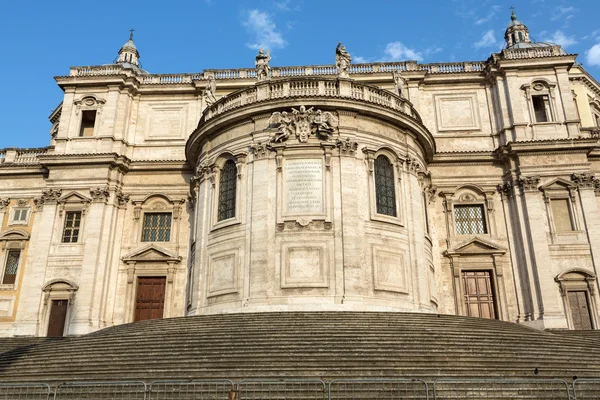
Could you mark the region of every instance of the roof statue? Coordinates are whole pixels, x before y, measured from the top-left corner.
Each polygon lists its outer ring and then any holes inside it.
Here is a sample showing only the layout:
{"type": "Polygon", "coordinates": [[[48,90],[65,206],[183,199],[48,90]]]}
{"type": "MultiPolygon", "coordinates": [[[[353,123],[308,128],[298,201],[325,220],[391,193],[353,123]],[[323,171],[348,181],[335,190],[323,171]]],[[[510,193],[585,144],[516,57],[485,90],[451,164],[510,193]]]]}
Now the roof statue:
{"type": "Polygon", "coordinates": [[[216,102],[216,82],[215,78],[211,74],[208,78],[204,93],[205,99],[207,106],[210,106],[216,102]]]}
{"type": "Polygon", "coordinates": [[[393,75],[394,85],[398,95],[403,98],[406,98],[405,92],[406,88],[406,79],[401,75],[400,71],[395,71],[391,74],[393,75]]]}
{"type": "Polygon", "coordinates": [[[336,67],[338,71],[338,75],[341,77],[349,77],[348,70],[350,66],[352,59],[350,53],[347,51],[345,46],[339,41],[336,50],[336,67]]]}
{"type": "Polygon", "coordinates": [[[265,80],[270,78],[270,71],[271,69],[269,65],[270,59],[271,61],[270,50],[265,54],[264,49],[260,49],[255,59],[256,73],[257,80],[260,81],[265,80]]]}

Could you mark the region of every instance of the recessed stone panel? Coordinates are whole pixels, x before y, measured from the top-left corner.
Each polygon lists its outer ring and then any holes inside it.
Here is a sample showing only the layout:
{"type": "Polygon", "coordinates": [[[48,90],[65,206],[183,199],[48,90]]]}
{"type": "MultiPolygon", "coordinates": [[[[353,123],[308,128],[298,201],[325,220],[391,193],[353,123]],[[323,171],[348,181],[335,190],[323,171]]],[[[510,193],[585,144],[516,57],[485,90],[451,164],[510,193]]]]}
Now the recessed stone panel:
{"type": "Polygon", "coordinates": [[[298,245],[284,244],[282,248],[282,255],[281,288],[305,288],[328,287],[328,261],[327,252],[328,250],[326,245],[312,245],[308,246],[298,245]]]}
{"type": "Polygon", "coordinates": [[[12,316],[13,312],[13,308],[14,298],[12,297],[7,297],[3,298],[0,298],[0,317],[12,316]]]}
{"type": "Polygon", "coordinates": [[[209,255],[208,282],[208,297],[237,292],[238,288],[239,250],[228,251],[220,252],[209,255]]]}
{"type": "Polygon", "coordinates": [[[373,263],[374,289],[402,293],[408,293],[407,275],[405,255],[403,252],[393,251],[388,248],[377,246],[373,246],[373,263]]]}
{"type": "Polygon", "coordinates": [[[466,94],[446,95],[435,95],[435,101],[437,122],[438,132],[448,131],[481,130],[477,99],[475,92],[466,94]]]}
{"type": "Polygon", "coordinates": [[[323,214],[324,210],[323,187],[323,161],[320,159],[294,159],[285,161],[283,178],[284,201],[285,215],[318,215],[323,214]]]}
{"type": "Polygon", "coordinates": [[[148,125],[146,130],[147,134],[147,139],[183,139],[186,128],[187,108],[187,104],[166,104],[164,105],[149,105],[148,125]]]}

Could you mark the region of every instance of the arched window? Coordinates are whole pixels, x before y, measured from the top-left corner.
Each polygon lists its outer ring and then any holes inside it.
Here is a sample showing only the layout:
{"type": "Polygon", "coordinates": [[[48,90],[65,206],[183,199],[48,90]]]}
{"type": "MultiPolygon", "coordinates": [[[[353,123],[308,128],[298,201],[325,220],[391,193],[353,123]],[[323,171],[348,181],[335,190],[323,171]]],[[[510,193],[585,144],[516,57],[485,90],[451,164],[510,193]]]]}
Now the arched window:
{"type": "Polygon", "coordinates": [[[376,201],[376,209],[377,213],[395,217],[397,216],[393,166],[386,156],[381,155],[376,158],[374,165],[376,201]]]}
{"type": "Polygon", "coordinates": [[[229,219],[235,217],[236,203],[237,168],[235,163],[232,159],[225,162],[225,163],[220,173],[219,186],[218,221],[229,219]]]}
{"type": "Polygon", "coordinates": [[[523,42],[523,36],[522,32],[518,32],[518,34],[519,42],[523,42]]]}

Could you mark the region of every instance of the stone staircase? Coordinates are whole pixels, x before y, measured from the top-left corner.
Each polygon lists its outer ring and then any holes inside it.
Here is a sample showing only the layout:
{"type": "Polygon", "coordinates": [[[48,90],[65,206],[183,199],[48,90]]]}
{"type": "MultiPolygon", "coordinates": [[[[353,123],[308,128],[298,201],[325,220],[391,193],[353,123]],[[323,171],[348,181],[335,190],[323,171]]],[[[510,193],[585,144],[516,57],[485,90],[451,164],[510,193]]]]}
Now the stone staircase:
{"type": "Polygon", "coordinates": [[[407,313],[303,312],[226,314],[154,320],[116,326],[83,336],[52,340],[31,338],[32,342],[19,347],[13,339],[0,339],[0,349],[7,349],[0,354],[0,382],[41,382],[127,380],[192,379],[208,379],[223,378],[235,381],[252,378],[315,378],[327,381],[343,378],[403,377],[420,378],[429,381],[441,378],[463,377],[546,378],[600,377],[600,341],[587,337],[534,330],[521,325],[493,320],[443,315],[407,313]]]}

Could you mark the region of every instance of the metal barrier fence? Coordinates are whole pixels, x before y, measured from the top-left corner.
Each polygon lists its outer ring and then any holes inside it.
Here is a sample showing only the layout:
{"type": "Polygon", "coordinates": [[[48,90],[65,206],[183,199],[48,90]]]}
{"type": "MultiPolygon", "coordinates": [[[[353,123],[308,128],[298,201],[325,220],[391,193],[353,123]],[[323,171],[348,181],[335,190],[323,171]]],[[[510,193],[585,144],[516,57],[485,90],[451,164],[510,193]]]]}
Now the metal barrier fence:
{"type": "Polygon", "coordinates": [[[238,383],[237,388],[238,395],[239,400],[265,400],[267,399],[304,400],[312,399],[317,400],[326,400],[326,385],[322,380],[314,379],[298,379],[276,380],[253,379],[251,380],[243,380],[238,383]]]}
{"type": "Polygon", "coordinates": [[[421,380],[413,379],[345,379],[343,380],[333,380],[329,384],[328,398],[338,400],[386,399],[384,400],[410,399],[429,400],[429,392],[427,383],[421,380]]]}
{"type": "Polygon", "coordinates": [[[228,400],[231,393],[235,391],[235,386],[233,382],[229,380],[198,380],[188,381],[166,380],[152,382],[149,387],[149,399],[166,400],[228,400]]]}
{"type": "Polygon", "coordinates": [[[577,400],[595,400],[600,399],[600,378],[590,379],[592,378],[584,378],[580,379],[576,379],[573,383],[574,398],[577,400]]]}
{"type": "Polygon", "coordinates": [[[141,381],[115,381],[111,382],[90,382],[62,383],[55,389],[54,400],[103,399],[124,400],[145,400],[146,396],[147,387],[145,383],[141,381]]]}
{"type": "Polygon", "coordinates": [[[497,400],[512,399],[561,400],[600,400],[600,378],[588,378],[576,379],[571,387],[564,380],[554,379],[439,379],[433,383],[432,394],[426,381],[418,379],[384,378],[380,379],[344,379],[332,380],[327,384],[319,379],[260,379],[242,380],[236,384],[230,380],[163,380],[155,381],[148,385],[141,381],[83,382],[62,383],[53,390],[46,383],[28,383],[0,384],[0,400],[70,400],[93,399],[132,400],[260,400],[341,400],[384,399],[388,400],[405,399],[445,400],[454,399],[480,399],[497,400]]]}
{"type": "Polygon", "coordinates": [[[51,389],[49,385],[41,383],[35,383],[31,384],[0,384],[0,400],[46,400],[50,399],[51,389]]]}
{"type": "Polygon", "coordinates": [[[458,380],[442,379],[434,382],[434,397],[436,400],[459,399],[492,399],[496,400],[509,399],[563,400],[570,400],[570,391],[569,386],[565,381],[556,379],[474,379],[458,380]]]}

